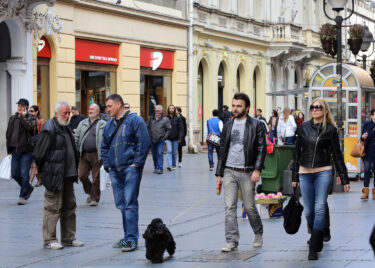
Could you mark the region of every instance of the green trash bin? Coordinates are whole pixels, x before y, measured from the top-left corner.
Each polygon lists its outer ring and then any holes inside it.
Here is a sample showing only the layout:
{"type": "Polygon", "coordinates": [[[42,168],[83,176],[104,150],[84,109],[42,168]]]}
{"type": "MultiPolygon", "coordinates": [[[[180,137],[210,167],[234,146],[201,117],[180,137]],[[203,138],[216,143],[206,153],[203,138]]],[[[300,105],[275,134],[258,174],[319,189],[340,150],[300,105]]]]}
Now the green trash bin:
{"type": "Polygon", "coordinates": [[[265,168],[261,171],[262,184],[257,186],[257,192],[273,193],[282,192],[283,184],[283,171],[287,169],[289,164],[293,157],[295,146],[293,145],[275,145],[273,154],[266,154],[265,162],[264,164],[265,168]]]}

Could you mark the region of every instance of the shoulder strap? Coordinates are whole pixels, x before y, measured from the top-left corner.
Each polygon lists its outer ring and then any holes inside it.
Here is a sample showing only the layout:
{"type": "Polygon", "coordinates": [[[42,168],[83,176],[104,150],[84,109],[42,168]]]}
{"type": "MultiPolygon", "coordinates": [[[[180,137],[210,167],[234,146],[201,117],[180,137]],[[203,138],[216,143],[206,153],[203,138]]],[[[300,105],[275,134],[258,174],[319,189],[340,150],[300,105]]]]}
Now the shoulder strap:
{"type": "MultiPolygon", "coordinates": [[[[82,137],[83,137],[87,134],[97,121],[99,121],[99,118],[93,122],[85,132],[82,137]]],[[[87,122],[90,122],[90,118],[89,121],[87,122]]]]}
{"type": "Polygon", "coordinates": [[[128,117],[126,116],[130,113],[126,113],[128,114],[125,114],[123,118],[120,119],[120,122],[117,127],[113,134],[112,134],[110,138],[109,143],[111,145],[113,140],[122,124],[125,120],[128,117]]]}

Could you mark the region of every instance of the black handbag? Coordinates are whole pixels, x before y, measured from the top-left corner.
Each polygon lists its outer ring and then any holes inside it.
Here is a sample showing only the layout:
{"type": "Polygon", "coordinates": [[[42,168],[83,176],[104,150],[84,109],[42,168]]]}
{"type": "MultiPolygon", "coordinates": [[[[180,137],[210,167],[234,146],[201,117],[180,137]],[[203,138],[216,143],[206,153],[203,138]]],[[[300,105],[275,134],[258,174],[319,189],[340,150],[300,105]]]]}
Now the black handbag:
{"type": "Polygon", "coordinates": [[[283,223],[285,231],[289,234],[293,234],[297,233],[301,224],[301,218],[303,210],[303,206],[300,204],[299,200],[300,194],[296,187],[293,189],[293,193],[289,201],[284,210],[283,216],[284,218],[284,223],[283,223]]]}

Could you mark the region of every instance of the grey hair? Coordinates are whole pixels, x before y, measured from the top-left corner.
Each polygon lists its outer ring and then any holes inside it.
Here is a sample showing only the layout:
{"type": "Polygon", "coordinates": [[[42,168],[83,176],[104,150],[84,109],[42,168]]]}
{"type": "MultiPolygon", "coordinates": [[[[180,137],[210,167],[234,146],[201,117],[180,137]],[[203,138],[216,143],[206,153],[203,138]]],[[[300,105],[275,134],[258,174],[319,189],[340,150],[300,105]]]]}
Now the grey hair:
{"type": "Polygon", "coordinates": [[[54,109],[55,114],[58,114],[60,110],[63,105],[70,107],[70,105],[67,101],[63,100],[59,101],[55,104],[54,109]]]}
{"type": "Polygon", "coordinates": [[[163,111],[163,106],[161,105],[157,105],[156,104],[155,109],[161,109],[159,110],[163,111]]]}
{"type": "Polygon", "coordinates": [[[93,105],[96,106],[100,113],[100,108],[98,104],[94,103],[89,106],[93,105]]]}

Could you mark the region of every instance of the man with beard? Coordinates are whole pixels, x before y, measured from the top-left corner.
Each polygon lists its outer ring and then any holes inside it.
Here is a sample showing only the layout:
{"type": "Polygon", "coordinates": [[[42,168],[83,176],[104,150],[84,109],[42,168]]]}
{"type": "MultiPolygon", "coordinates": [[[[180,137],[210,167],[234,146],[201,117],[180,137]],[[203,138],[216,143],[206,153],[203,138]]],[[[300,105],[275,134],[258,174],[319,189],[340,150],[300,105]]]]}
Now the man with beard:
{"type": "Polygon", "coordinates": [[[238,93],[234,95],[232,102],[232,109],[235,119],[230,121],[225,124],[221,135],[220,148],[221,156],[216,170],[217,184],[223,183],[224,190],[225,212],[225,226],[226,246],[222,248],[222,252],[229,252],[237,249],[239,240],[239,233],[237,219],[237,211],[238,189],[240,189],[243,197],[244,207],[249,219],[250,224],[255,234],[253,245],[256,248],[262,246],[263,242],[263,226],[254,201],[255,184],[260,180],[260,173],[264,165],[266,150],[265,129],[262,122],[248,115],[250,107],[250,99],[245,93],[238,93]]]}
{"type": "Polygon", "coordinates": [[[76,228],[76,204],[73,183],[78,181],[77,175],[78,159],[77,151],[72,133],[69,127],[70,107],[69,103],[65,101],[58,101],[54,108],[55,117],[47,121],[38,137],[33,153],[33,156],[43,183],[46,189],[44,203],[43,232],[43,237],[44,247],[48,249],[61,249],[65,246],[81,247],[85,244],[77,240],[75,236],[76,228]],[[62,244],[58,243],[56,235],[56,224],[60,218],[61,240],[62,244]]]}
{"type": "Polygon", "coordinates": [[[88,196],[86,202],[91,206],[97,206],[100,199],[100,169],[102,165],[100,149],[104,127],[106,126],[106,121],[99,119],[100,107],[96,104],[91,104],[89,108],[89,117],[80,122],[74,135],[75,141],[80,157],[78,172],[78,176],[82,183],[85,192],[88,196]],[[90,170],[92,173],[92,182],[90,181],[89,176],[90,170]]]}

